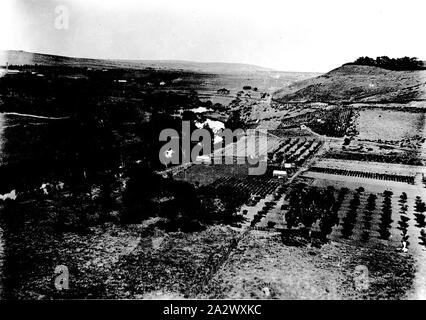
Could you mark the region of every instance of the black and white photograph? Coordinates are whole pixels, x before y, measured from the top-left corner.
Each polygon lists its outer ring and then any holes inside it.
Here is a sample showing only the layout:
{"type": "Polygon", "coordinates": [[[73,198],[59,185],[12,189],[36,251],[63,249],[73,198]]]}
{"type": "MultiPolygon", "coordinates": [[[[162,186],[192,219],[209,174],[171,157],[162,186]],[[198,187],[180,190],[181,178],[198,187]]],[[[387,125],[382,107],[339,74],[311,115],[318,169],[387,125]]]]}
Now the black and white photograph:
{"type": "Polygon", "coordinates": [[[0,300],[24,301],[93,300],[167,301],[156,318],[169,319],[178,315],[186,319],[214,315],[262,315],[264,300],[426,300],[426,3],[422,0],[297,0],[212,0],[1,0],[0,9],[0,300]],[[210,300],[204,309],[190,304],[210,300]]]}

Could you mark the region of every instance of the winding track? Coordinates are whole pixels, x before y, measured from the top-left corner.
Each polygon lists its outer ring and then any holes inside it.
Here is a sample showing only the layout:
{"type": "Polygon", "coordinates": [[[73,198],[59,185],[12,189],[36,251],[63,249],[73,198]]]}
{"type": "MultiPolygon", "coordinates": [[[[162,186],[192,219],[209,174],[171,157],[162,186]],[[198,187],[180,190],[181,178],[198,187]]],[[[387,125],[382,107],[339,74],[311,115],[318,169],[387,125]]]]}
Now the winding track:
{"type": "Polygon", "coordinates": [[[65,117],[58,117],[42,116],[30,114],[25,114],[13,112],[7,112],[3,114],[6,115],[10,115],[14,116],[27,117],[39,119],[54,120],[63,120],[71,118],[69,116],[65,117]]]}

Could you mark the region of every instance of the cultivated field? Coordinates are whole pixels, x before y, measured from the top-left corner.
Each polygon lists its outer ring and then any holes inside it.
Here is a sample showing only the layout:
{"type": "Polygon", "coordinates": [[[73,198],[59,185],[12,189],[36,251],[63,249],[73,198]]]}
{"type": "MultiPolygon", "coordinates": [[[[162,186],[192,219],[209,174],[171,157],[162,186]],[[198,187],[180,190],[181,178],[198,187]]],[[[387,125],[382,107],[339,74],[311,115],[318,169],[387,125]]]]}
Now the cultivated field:
{"type": "Polygon", "coordinates": [[[424,134],[426,129],[425,114],[420,112],[414,113],[407,112],[375,109],[360,110],[356,122],[356,127],[359,139],[380,141],[389,140],[411,140],[418,137],[424,138],[424,134]]]}

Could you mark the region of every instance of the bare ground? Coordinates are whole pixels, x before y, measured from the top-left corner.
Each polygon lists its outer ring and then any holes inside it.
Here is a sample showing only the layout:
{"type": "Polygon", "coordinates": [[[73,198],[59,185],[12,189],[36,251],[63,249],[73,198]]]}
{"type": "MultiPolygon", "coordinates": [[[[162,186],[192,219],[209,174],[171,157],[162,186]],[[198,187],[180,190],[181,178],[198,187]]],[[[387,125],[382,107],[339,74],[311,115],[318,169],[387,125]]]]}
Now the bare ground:
{"type": "Polygon", "coordinates": [[[109,224],[90,228],[88,234],[78,234],[70,231],[60,234],[47,229],[34,228],[28,225],[16,233],[7,232],[4,273],[5,279],[5,299],[56,299],[60,298],[95,299],[103,298],[122,299],[162,298],[167,297],[184,298],[195,288],[199,287],[212,267],[225,254],[236,234],[233,230],[225,226],[209,226],[205,230],[191,233],[175,232],[165,232],[156,228],[155,219],[145,224],[124,226],[109,224]],[[65,265],[69,270],[69,290],[56,291],[54,284],[57,275],[54,271],[57,265],[65,265]]]}
{"type": "Polygon", "coordinates": [[[414,271],[413,261],[411,257],[387,247],[357,247],[344,243],[332,242],[320,248],[308,247],[296,247],[283,245],[279,234],[259,231],[252,231],[250,235],[241,242],[227,263],[223,266],[205,289],[199,298],[263,299],[267,298],[278,299],[401,299],[406,298],[406,294],[412,286],[414,271]],[[368,290],[356,290],[355,285],[355,268],[359,265],[367,266],[369,274],[369,285],[368,290]]]}

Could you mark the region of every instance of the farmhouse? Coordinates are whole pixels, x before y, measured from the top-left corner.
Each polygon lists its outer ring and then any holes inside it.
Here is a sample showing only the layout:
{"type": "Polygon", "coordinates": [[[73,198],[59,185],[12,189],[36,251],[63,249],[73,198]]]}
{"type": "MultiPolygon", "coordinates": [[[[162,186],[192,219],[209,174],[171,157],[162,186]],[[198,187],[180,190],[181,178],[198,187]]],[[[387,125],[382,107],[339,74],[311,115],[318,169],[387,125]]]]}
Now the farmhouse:
{"type": "Polygon", "coordinates": [[[196,162],[198,162],[206,164],[210,164],[212,163],[211,158],[211,157],[207,155],[203,155],[201,156],[197,156],[196,158],[196,162]]]}
{"type": "Polygon", "coordinates": [[[288,175],[286,171],[280,170],[274,170],[273,172],[273,176],[275,177],[282,178],[286,178],[288,175]]]}

